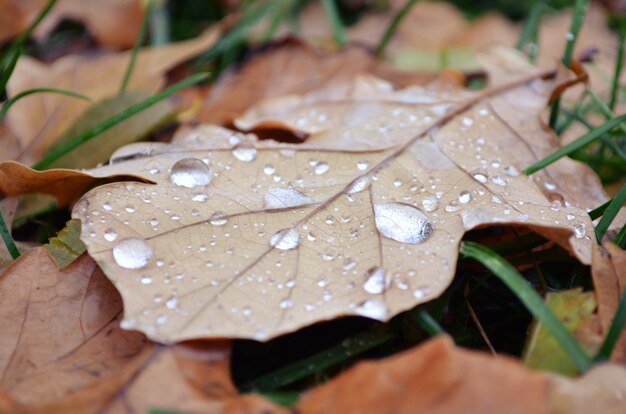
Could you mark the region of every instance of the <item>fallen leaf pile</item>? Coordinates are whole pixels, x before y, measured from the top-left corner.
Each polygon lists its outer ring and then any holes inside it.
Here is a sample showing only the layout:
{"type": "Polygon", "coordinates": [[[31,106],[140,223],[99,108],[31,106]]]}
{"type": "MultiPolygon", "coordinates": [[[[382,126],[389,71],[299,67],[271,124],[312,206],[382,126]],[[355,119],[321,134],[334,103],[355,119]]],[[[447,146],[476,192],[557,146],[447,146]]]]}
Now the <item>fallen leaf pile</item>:
{"type": "MultiPolygon", "coordinates": [[[[539,39],[541,53],[535,66],[514,49],[493,45],[494,36],[511,45],[521,29],[494,13],[468,23],[456,8],[444,2],[418,2],[400,26],[381,61],[371,52],[403,2],[392,0],[388,13],[367,13],[346,32],[353,44],[331,53],[332,32],[320,2],[308,2],[301,16],[299,38],[289,37],[259,49],[208,86],[195,87],[179,100],[203,98],[203,107],[185,114],[171,142],[134,143],[167,120],[182,106],[168,100],[104,133],[42,172],[27,167],[65,141],[165,87],[175,67],[215,45],[224,27],[217,24],[195,40],[141,50],[127,93],[119,88],[132,52],[101,50],[92,56],[69,55],[47,64],[23,55],[7,85],[8,97],[34,87],[64,88],[89,96],[91,103],[55,94],[34,94],[15,103],[0,126],[0,204],[10,227],[18,209],[17,196],[49,194],[62,207],[71,207],[73,221],[45,246],[32,247],[0,274],[0,413],[62,412],[97,413],[198,412],[235,413],[415,413],[625,413],[626,407],[626,339],[622,333],[611,359],[575,379],[564,377],[578,372],[544,326],[535,322],[523,361],[462,349],[444,334],[382,360],[361,362],[324,383],[310,387],[293,407],[285,408],[256,393],[240,394],[231,377],[231,339],[269,340],[321,322],[354,315],[386,322],[400,313],[440,297],[454,280],[461,239],[472,229],[504,225],[524,227],[563,247],[576,260],[592,267],[594,291],[566,290],[546,295],[546,303],[591,354],[597,350],[608,331],[626,283],[624,251],[612,244],[598,245],[588,212],[608,199],[596,174],[588,166],[566,157],[528,177],[523,169],[561,148],[561,142],[543,120],[553,90],[574,76],[556,64],[571,17],[562,14],[546,18],[539,39]],[[487,87],[477,90],[467,89],[461,71],[485,75],[487,87]],[[442,52],[454,69],[440,73],[442,52]]],[[[79,20],[100,45],[128,49],[135,40],[146,3],[138,0],[92,1],[62,0],[34,34],[35,40],[44,40],[62,19],[79,20]]],[[[606,72],[612,70],[615,37],[606,28],[603,12],[594,6],[576,52],[598,45],[600,53],[589,79],[599,95],[607,93],[606,72]]],[[[0,0],[0,42],[13,38],[26,28],[45,1],[0,0]]],[[[279,33],[293,35],[291,28],[280,26],[279,33]]]]}

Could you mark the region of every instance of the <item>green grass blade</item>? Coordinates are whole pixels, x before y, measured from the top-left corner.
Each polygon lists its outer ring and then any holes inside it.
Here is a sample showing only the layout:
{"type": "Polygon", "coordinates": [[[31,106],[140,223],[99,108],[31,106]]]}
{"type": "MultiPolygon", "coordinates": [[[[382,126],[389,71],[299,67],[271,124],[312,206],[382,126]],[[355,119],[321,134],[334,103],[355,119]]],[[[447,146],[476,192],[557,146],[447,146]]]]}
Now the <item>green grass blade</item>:
{"type": "MultiPolygon", "coordinates": [[[[607,145],[617,155],[625,161],[626,161],[626,152],[616,143],[610,137],[605,134],[600,137],[602,140],[603,144],[607,145]]],[[[584,125],[588,130],[592,130],[595,126],[590,122],[578,111],[573,111],[563,110],[568,116],[584,125]]],[[[615,116],[611,111],[611,115],[607,117],[609,119],[615,116]]],[[[624,130],[624,124],[621,124],[619,129],[624,130]]],[[[600,103],[608,109],[604,103],[600,101],[600,103]]],[[[595,94],[590,95],[595,97],[595,94]]]]}
{"type": "Polygon", "coordinates": [[[32,167],[36,170],[41,170],[45,169],[62,156],[68,153],[90,139],[111,128],[123,121],[163,100],[176,93],[192,85],[207,79],[208,73],[200,73],[191,76],[173,85],[145,100],[128,108],[128,109],[110,118],[98,125],[78,135],[64,145],[54,149],[50,152],[40,161],[32,167]]]}
{"type": "Polygon", "coordinates": [[[614,241],[614,243],[623,249],[626,248],[626,225],[624,225],[618,234],[614,241]]]}
{"type": "Polygon", "coordinates": [[[602,206],[597,207],[588,213],[588,214],[592,221],[600,217],[604,214],[604,212],[612,200],[610,200],[600,205],[602,206]]]}
{"type": "Polygon", "coordinates": [[[618,51],[616,59],[616,64],[611,87],[611,95],[609,103],[609,107],[612,112],[615,108],[616,103],[617,105],[619,91],[620,81],[620,77],[622,69],[624,53],[624,45],[626,42],[626,23],[621,21],[620,26],[620,30],[618,51]]]}
{"type": "MultiPolygon", "coordinates": [[[[530,44],[536,48],[536,41],[538,34],[540,22],[544,7],[542,0],[535,0],[532,5],[521,34],[516,45],[516,48],[521,51],[530,44]]],[[[532,62],[537,52],[532,50],[528,52],[532,62]]]]}
{"type": "Polygon", "coordinates": [[[626,289],[621,297],[621,299],[608,332],[594,360],[595,361],[603,361],[609,359],[623,331],[626,324],[626,289]]]}
{"type": "Polygon", "coordinates": [[[80,99],[85,100],[91,102],[90,98],[82,94],[67,90],[55,88],[32,88],[24,91],[7,100],[4,104],[0,110],[0,123],[3,120],[9,108],[21,99],[27,96],[31,95],[35,93],[51,93],[63,95],[80,99]]]}
{"type": "Polygon", "coordinates": [[[4,93],[8,81],[23,50],[23,46],[26,41],[31,35],[34,30],[41,22],[54,6],[57,0],[49,0],[47,4],[44,7],[25,31],[21,34],[18,37],[5,53],[6,53],[0,60],[2,63],[2,67],[0,67],[0,96],[4,93]]]}
{"type": "Polygon", "coordinates": [[[394,17],[392,21],[383,35],[376,49],[375,53],[378,58],[382,57],[389,42],[397,30],[400,24],[414,5],[416,4],[417,0],[408,0],[402,8],[394,17]]]}
{"type": "Polygon", "coordinates": [[[415,311],[410,312],[411,317],[419,324],[421,328],[425,331],[431,336],[435,336],[446,333],[443,329],[437,322],[426,310],[417,308],[415,311]]]}
{"type": "Polygon", "coordinates": [[[541,297],[515,268],[503,258],[487,247],[471,242],[463,242],[461,246],[461,253],[465,256],[475,259],[484,265],[510,289],[526,307],[532,315],[547,328],[582,373],[591,366],[591,360],[571,333],[567,330],[563,324],[552,312],[541,297]]]}
{"type": "MultiPolygon", "coordinates": [[[[567,36],[566,48],[562,60],[563,65],[569,68],[571,64],[574,49],[581,27],[582,29],[589,2],[588,0],[576,0],[571,24],[567,36]]],[[[556,126],[560,110],[560,98],[557,98],[553,104],[551,110],[549,125],[553,130],[556,126]]]]}
{"type": "Polygon", "coordinates": [[[21,254],[18,248],[13,239],[10,231],[7,225],[2,211],[0,209],[0,233],[7,249],[11,255],[12,258],[15,259],[19,258],[21,254]]]}
{"type": "Polygon", "coordinates": [[[525,169],[523,173],[530,175],[538,171],[555,162],[561,158],[587,145],[619,125],[626,120],[626,113],[610,120],[603,124],[593,129],[586,134],[569,144],[564,146],[559,150],[525,169]]]}
{"type": "Polygon", "coordinates": [[[245,391],[253,391],[264,392],[273,391],[280,388],[303,379],[315,373],[345,361],[364,352],[374,348],[396,337],[391,331],[368,331],[356,335],[329,349],[298,361],[292,364],[265,375],[259,377],[239,387],[245,391]]]}
{"type": "Polygon", "coordinates": [[[616,216],[626,201],[626,184],[624,184],[615,196],[610,202],[606,208],[603,214],[601,219],[597,225],[595,230],[598,243],[600,243],[603,237],[616,216]]]}
{"type": "Polygon", "coordinates": [[[136,39],[131,53],[130,60],[124,75],[122,82],[120,86],[119,95],[123,94],[126,90],[136,64],[136,60],[140,49],[144,41],[146,35],[148,24],[154,5],[154,0],[149,0],[149,1],[144,14],[139,33],[136,39]]]}
{"type": "Polygon", "coordinates": [[[335,41],[339,46],[343,47],[347,42],[347,38],[345,32],[345,28],[343,23],[341,20],[337,6],[335,0],[322,0],[322,5],[326,15],[330,23],[333,33],[335,41]]]}

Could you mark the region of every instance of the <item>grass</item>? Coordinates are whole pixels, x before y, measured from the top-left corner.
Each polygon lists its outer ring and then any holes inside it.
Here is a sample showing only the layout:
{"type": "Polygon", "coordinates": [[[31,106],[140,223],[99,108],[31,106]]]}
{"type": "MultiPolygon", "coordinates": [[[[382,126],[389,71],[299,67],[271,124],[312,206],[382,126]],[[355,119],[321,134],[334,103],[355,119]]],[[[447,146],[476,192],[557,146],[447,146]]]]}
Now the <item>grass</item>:
{"type": "MultiPolygon", "coordinates": [[[[582,373],[594,363],[608,359],[626,322],[626,295],[622,298],[610,329],[597,355],[592,359],[571,334],[546,306],[538,291],[563,290],[578,285],[590,290],[589,270],[572,259],[567,252],[532,233],[511,233],[510,229],[497,227],[471,232],[461,246],[460,254],[469,259],[460,261],[455,280],[440,298],[399,315],[386,324],[360,319],[327,322],[262,344],[251,341],[233,341],[233,377],[242,391],[260,391],[286,405],[292,404],[300,391],[331,378],[356,361],[387,356],[416,345],[434,335],[449,334],[459,346],[485,349],[484,336],[499,353],[520,355],[526,336],[526,330],[534,317],[547,327],[582,373]],[[467,309],[471,298],[472,309],[467,309]]],[[[621,24],[619,47],[607,102],[592,93],[585,94],[574,108],[566,108],[566,103],[558,99],[551,108],[550,125],[563,135],[577,121],[589,130],[576,140],[523,170],[529,176],[568,156],[587,162],[601,174],[608,167],[614,171],[626,167],[624,144],[626,115],[615,115],[622,88],[619,78],[622,68],[626,27],[621,24]],[[599,126],[591,121],[597,114],[605,119],[599,126]]],[[[288,20],[297,26],[297,14],[305,2],[291,0],[279,3],[243,2],[236,21],[219,41],[196,60],[198,70],[213,69],[213,79],[224,70],[239,62],[248,46],[248,34],[262,23],[268,23],[262,38],[267,41],[275,37],[281,24],[288,20]]],[[[136,57],[148,31],[160,39],[175,39],[188,36],[191,21],[196,34],[201,29],[194,18],[199,9],[183,10],[179,4],[160,10],[159,24],[153,25],[150,18],[153,5],[150,1],[120,89],[120,95],[126,91],[136,64],[136,57]]],[[[45,169],[62,156],[110,128],[178,92],[208,78],[207,73],[198,73],[173,85],[75,137],[65,145],[44,156],[33,168],[40,170],[45,169]]],[[[541,18],[550,9],[542,0],[532,2],[517,46],[533,60],[537,53],[537,41],[541,18]]],[[[1,59],[0,90],[3,91],[32,31],[56,3],[51,0],[27,30],[6,50],[1,59]]],[[[588,213],[592,219],[599,219],[595,236],[601,241],[626,199],[626,184],[612,199],[588,213]]],[[[322,5],[332,30],[334,41],[339,48],[347,44],[346,27],[340,13],[341,1],[322,0],[322,5]]],[[[562,60],[564,66],[570,66],[578,34],[583,23],[588,1],[576,0],[574,15],[562,60]]],[[[380,40],[374,53],[383,58],[387,47],[404,18],[417,1],[409,0],[395,15],[380,40]]],[[[82,99],[89,99],[72,91],[46,89],[26,91],[7,100],[0,112],[0,121],[14,102],[32,93],[60,93],[82,99]]],[[[12,257],[19,257],[19,251],[4,220],[0,213],[0,233],[12,257]]],[[[207,22],[221,19],[227,12],[217,4],[214,9],[204,11],[207,22]]],[[[626,226],[618,232],[614,242],[622,248],[626,246],[626,226]]]]}

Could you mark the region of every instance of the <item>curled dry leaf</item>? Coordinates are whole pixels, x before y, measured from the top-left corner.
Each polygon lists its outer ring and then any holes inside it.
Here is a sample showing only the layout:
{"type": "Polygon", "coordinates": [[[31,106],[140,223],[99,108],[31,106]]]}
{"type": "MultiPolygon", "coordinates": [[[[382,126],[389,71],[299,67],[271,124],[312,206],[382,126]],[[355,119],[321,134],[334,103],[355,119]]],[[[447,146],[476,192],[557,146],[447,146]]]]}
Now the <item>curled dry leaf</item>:
{"type": "MultiPolygon", "coordinates": [[[[592,274],[598,308],[598,314],[600,321],[601,331],[603,335],[607,334],[614,316],[618,308],[620,299],[626,287],[626,252],[613,243],[605,243],[602,247],[598,246],[594,246],[592,267],[592,274]]],[[[622,363],[626,362],[626,336],[623,332],[611,356],[611,361],[622,363]]]]}
{"type": "Polygon", "coordinates": [[[63,271],[59,270],[43,249],[36,248],[14,263],[0,279],[0,328],[4,334],[0,347],[0,366],[3,373],[0,383],[0,412],[70,412],[93,413],[145,412],[157,408],[174,409],[186,412],[282,412],[270,403],[255,396],[239,396],[229,377],[229,346],[221,342],[187,344],[165,347],[148,342],[143,335],[118,328],[123,305],[119,295],[90,258],[84,255],[63,271]]]}
{"type": "MultiPolygon", "coordinates": [[[[96,170],[104,175],[122,171],[147,177],[158,185],[120,183],[100,187],[89,192],[75,207],[73,216],[83,222],[82,236],[90,254],[119,289],[125,302],[124,327],[138,329],[157,341],[168,342],[204,337],[248,337],[266,339],[319,321],[354,314],[382,320],[440,295],[454,276],[458,244],[465,231],[494,223],[519,223],[558,231],[581,261],[589,263],[593,238],[591,223],[583,210],[569,206],[568,195],[549,176],[525,177],[519,171],[536,156],[525,135],[539,130],[537,116],[549,93],[550,82],[542,79],[546,74],[526,65],[508,82],[480,92],[415,88],[396,90],[376,80],[323,90],[312,97],[287,97],[293,104],[274,117],[290,123],[293,106],[308,116],[301,119],[311,137],[302,145],[277,144],[213,127],[203,127],[172,144],[130,145],[113,156],[113,164],[96,170]]],[[[492,51],[493,65],[520,63],[517,55],[502,49],[492,51]]],[[[250,111],[257,114],[272,106],[272,101],[250,111]]]]}
{"type": "MultiPolygon", "coordinates": [[[[13,96],[27,89],[39,87],[53,87],[65,89],[83,94],[96,101],[117,95],[129,61],[131,52],[105,54],[98,57],[72,56],[63,57],[50,64],[41,63],[32,58],[25,56],[21,57],[7,87],[9,96],[13,96]]],[[[0,145],[4,145],[4,140],[8,141],[13,152],[2,153],[2,159],[15,159],[27,164],[32,163],[40,158],[54,143],[90,106],[88,102],[57,94],[35,94],[19,100],[6,115],[5,122],[8,131],[0,136],[0,145]],[[15,144],[16,138],[20,144],[18,149],[15,144]]],[[[219,38],[222,29],[218,26],[198,38],[188,41],[159,47],[142,49],[137,58],[136,67],[143,69],[134,71],[129,83],[128,89],[149,92],[155,92],[161,89],[165,81],[165,75],[168,70],[190,58],[209,47],[219,38]]]]}

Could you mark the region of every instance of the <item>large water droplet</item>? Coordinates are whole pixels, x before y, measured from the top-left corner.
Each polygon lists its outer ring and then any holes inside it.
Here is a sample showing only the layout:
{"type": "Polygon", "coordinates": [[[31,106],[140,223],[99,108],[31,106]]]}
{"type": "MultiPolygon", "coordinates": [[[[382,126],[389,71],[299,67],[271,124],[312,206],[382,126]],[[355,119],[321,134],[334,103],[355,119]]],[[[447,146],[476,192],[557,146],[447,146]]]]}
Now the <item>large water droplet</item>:
{"type": "Polygon", "coordinates": [[[361,303],[355,308],[355,312],[359,315],[367,317],[378,320],[383,320],[387,318],[388,310],[386,304],[382,300],[375,298],[377,299],[368,299],[361,303]]]}
{"type": "Polygon", "coordinates": [[[299,206],[313,203],[315,201],[308,196],[290,187],[288,188],[270,188],[264,197],[264,208],[283,208],[299,206]]]}
{"type": "Polygon", "coordinates": [[[209,222],[213,225],[217,226],[221,226],[227,223],[228,219],[228,217],[227,213],[223,212],[219,211],[221,212],[216,212],[212,214],[209,218],[209,222]]]}
{"type": "Polygon", "coordinates": [[[433,195],[429,195],[431,196],[426,196],[422,201],[422,206],[425,211],[430,212],[435,211],[438,207],[439,201],[437,197],[433,195]]]}
{"type": "Polygon", "coordinates": [[[397,203],[382,204],[374,205],[375,221],[376,226],[382,236],[402,243],[416,244],[424,242],[431,236],[433,229],[428,217],[416,208],[407,204],[397,203]]]}
{"type": "Polygon", "coordinates": [[[248,144],[240,144],[235,147],[232,153],[234,157],[240,161],[245,162],[251,162],[255,160],[257,155],[257,150],[255,147],[248,144]]]}
{"type": "Polygon", "coordinates": [[[117,231],[113,229],[109,228],[110,229],[105,230],[104,235],[104,239],[110,242],[112,242],[116,240],[118,235],[117,231]]]}
{"type": "Polygon", "coordinates": [[[468,191],[462,191],[459,195],[458,199],[460,203],[465,204],[469,203],[472,199],[472,196],[470,192],[468,191]]]}
{"type": "Polygon", "coordinates": [[[363,287],[365,291],[371,294],[381,294],[389,288],[391,284],[391,280],[387,277],[387,273],[384,268],[378,267],[374,267],[365,272],[365,280],[363,284],[363,287]]]}
{"type": "Polygon", "coordinates": [[[291,250],[297,248],[300,244],[301,240],[300,236],[296,230],[292,229],[284,229],[277,232],[271,237],[270,241],[270,245],[275,248],[281,250],[291,250]]]}
{"type": "Polygon", "coordinates": [[[209,184],[213,177],[213,174],[209,167],[200,160],[195,158],[186,158],[176,162],[171,168],[170,179],[175,185],[187,188],[194,188],[198,186],[203,186],[209,184]]]}
{"type": "Polygon", "coordinates": [[[129,238],[118,243],[113,249],[113,255],[114,259],[119,266],[128,269],[140,269],[146,266],[153,254],[152,250],[148,244],[144,240],[133,238],[129,238]]]}
{"type": "Polygon", "coordinates": [[[318,175],[322,175],[328,172],[330,168],[329,164],[325,162],[319,162],[315,165],[314,170],[315,174],[318,175]]]}
{"type": "Polygon", "coordinates": [[[363,191],[368,188],[371,182],[371,177],[368,175],[357,177],[354,181],[349,187],[347,190],[348,195],[349,194],[354,194],[363,191]]]}

